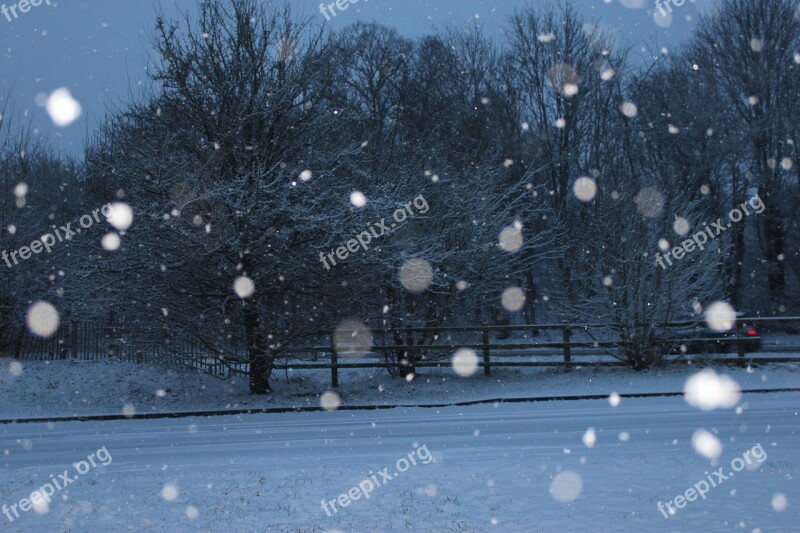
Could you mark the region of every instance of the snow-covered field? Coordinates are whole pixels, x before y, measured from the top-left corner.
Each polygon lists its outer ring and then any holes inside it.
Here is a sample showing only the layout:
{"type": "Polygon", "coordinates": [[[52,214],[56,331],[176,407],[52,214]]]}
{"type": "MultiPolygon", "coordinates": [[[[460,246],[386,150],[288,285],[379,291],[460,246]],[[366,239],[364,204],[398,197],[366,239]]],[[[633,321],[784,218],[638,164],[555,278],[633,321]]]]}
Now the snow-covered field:
{"type": "MultiPolygon", "coordinates": [[[[736,409],[701,411],[680,397],[623,398],[617,406],[606,400],[561,401],[436,408],[401,407],[378,411],[344,411],[90,422],[0,424],[0,503],[10,515],[0,515],[4,530],[112,531],[540,531],[593,529],[603,531],[796,531],[800,494],[793,469],[800,468],[800,392],[744,394],[736,409]],[[759,445],[768,457],[739,472],[666,519],[657,504],[667,503],[723,467],[728,474],[732,460],[759,445]],[[77,479],[54,495],[51,504],[21,513],[20,501],[61,474],[77,479]],[[368,500],[362,496],[345,507],[335,500],[367,479],[373,487],[368,500]],[[697,451],[716,456],[714,439],[692,441],[699,428],[714,434],[724,449],[718,459],[707,459],[697,451]],[[410,455],[418,463],[403,470],[410,455]]],[[[225,381],[195,373],[113,361],[0,361],[0,419],[61,415],[320,405],[320,395],[328,389],[328,371],[275,373],[275,394],[269,397],[250,396],[245,378],[225,381]]],[[[373,370],[343,371],[340,392],[343,405],[447,403],[466,400],[567,395],[682,391],[687,379],[699,372],[697,367],[673,367],[665,371],[638,373],[623,368],[545,369],[496,369],[492,378],[455,376],[450,369],[425,369],[410,383],[373,370]]],[[[800,388],[800,367],[794,363],[743,369],[722,366],[717,371],[734,379],[742,389],[800,388]]]]}
{"type": "MultiPolygon", "coordinates": [[[[18,361],[0,358],[0,420],[57,415],[121,414],[125,408],[139,413],[154,412],[297,406],[320,406],[320,395],[329,389],[330,374],[328,370],[276,371],[272,383],[277,392],[268,397],[250,395],[246,377],[224,380],[189,372],[179,372],[148,365],[110,361],[18,361]]],[[[415,380],[409,383],[402,379],[390,378],[384,370],[359,369],[340,371],[340,392],[342,405],[413,405],[486,399],[594,394],[658,392],[681,392],[687,378],[697,372],[697,367],[675,366],[662,371],[637,372],[624,368],[582,368],[568,372],[551,368],[496,368],[488,379],[479,374],[466,378],[457,377],[450,368],[422,369],[415,380]]],[[[772,364],[749,369],[723,366],[724,372],[734,378],[742,389],[800,388],[800,364],[772,364]]]]}
{"type": "Polygon", "coordinates": [[[73,465],[104,446],[111,461],[90,469],[57,494],[47,510],[23,512],[12,524],[2,515],[4,531],[583,531],[797,531],[800,506],[800,489],[795,478],[800,464],[800,393],[745,394],[738,410],[699,411],[679,397],[625,399],[615,408],[606,400],[488,405],[436,409],[404,408],[380,411],[298,413],[175,419],[0,425],[0,449],[4,451],[0,473],[0,504],[13,505],[58,474],[77,475],[73,465]],[[732,459],[760,444],[767,456],[754,470],[746,468],[666,519],[656,505],[674,499],[721,467],[727,476],[732,459]],[[391,479],[329,517],[321,507],[321,500],[331,501],[385,467],[391,479]],[[691,438],[700,427],[716,435],[724,448],[718,462],[697,454],[691,438]],[[399,473],[398,460],[417,449],[416,464],[399,473]],[[435,460],[423,463],[422,446],[435,460]],[[591,426],[597,439],[593,446],[587,431],[591,426]]]}

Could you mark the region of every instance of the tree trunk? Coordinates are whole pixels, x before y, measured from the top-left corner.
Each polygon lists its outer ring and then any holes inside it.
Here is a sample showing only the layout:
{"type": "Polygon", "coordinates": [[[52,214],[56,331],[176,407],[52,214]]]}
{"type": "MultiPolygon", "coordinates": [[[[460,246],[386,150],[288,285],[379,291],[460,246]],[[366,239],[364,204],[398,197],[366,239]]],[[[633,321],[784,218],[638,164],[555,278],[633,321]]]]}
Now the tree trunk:
{"type": "MultiPolygon", "coordinates": [[[[527,296],[524,312],[524,319],[526,324],[536,324],[536,300],[538,299],[537,288],[533,278],[533,272],[529,270],[525,275],[526,280],[527,296]]],[[[531,332],[531,336],[537,336],[539,332],[536,329],[531,332]]]]}
{"type": "Polygon", "coordinates": [[[272,368],[272,361],[266,352],[265,347],[264,340],[260,330],[258,311],[250,302],[245,309],[245,328],[249,363],[250,365],[250,391],[254,394],[270,394],[272,390],[269,384],[272,368]]]}
{"type": "Polygon", "coordinates": [[[743,263],[745,259],[745,230],[743,226],[735,225],[733,228],[732,251],[731,256],[727,262],[728,278],[728,286],[725,291],[731,294],[731,302],[735,309],[740,309],[743,300],[742,287],[742,275],[743,263]]]}
{"type": "Polygon", "coordinates": [[[784,244],[782,216],[779,208],[774,203],[778,200],[773,196],[773,204],[768,204],[764,214],[764,231],[767,251],[768,271],[768,283],[772,302],[783,303],[784,299],[785,277],[784,268],[785,262],[778,258],[784,254],[784,244]]]}

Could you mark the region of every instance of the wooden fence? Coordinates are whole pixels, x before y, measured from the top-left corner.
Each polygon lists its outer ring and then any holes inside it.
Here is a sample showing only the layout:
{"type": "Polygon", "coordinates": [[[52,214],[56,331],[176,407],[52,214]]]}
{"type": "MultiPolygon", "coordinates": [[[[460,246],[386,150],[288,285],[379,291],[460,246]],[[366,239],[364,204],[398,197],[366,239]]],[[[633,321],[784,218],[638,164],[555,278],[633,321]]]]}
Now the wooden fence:
{"type": "MultiPolygon", "coordinates": [[[[402,343],[373,345],[357,358],[347,356],[336,349],[332,332],[319,337],[328,341],[323,345],[283,348],[273,367],[278,370],[328,369],[332,388],[338,387],[340,371],[351,369],[393,369],[402,373],[415,373],[419,368],[451,367],[450,355],[458,349],[471,349],[478,355],[477,365],[485,376],[490,376],[493,368],[514,367],[602,367],[629,366],[614,350],[619,350],[620,341],[593,338],[609,333],[609,326],[602,324],[540,324],[536,325],[397,328],[372,332],[373,338],[403,339],[402,343]],[[491,335],[507,335],[520,331],[531,335],[525,342],[502,342],[491,335]],[[538,341],[533,337],[550,333],[551,339],[538,341]]],[[[221,378],[250,373],[243,346],[225,358],[212,356],[191,337],[166,337],[163,332],[154,332],[140,325],[125,326],[92,322],[71,322],[61,327],[58,334],[45,340],[22,331],[13,341],[13,357],[25,359],[64,359],[93,360],[110,358],[134,362],[156,362],[190,367],[221,378]]],[[[800,333],[800,317],[760,318],[738,318],[736,335],[725,339],[725,344],[735,350],[734,357],[718,353],[708,359],[745,365],[754,360],[761,363],[800,362],[800,356],[782,357],[748,357],[746,347],[756,339],[742,331],[742,324],[757,325],[760,331],[792,330],[800,333]]],[[[707,345],[710,352],[718,348],[719,338],[691,338],[691,342],[707,345]]],[[[760,348],[759,353],[775,353],[774,345],[760,348]]],[[[667,326],[677,328],[691,323],[674,323],[667,326]]],[[[673,359],[692,359],[691,355],[678,355],[673,359]]]]}
{"type": "MultiPolygon", "coordinates": [[[[601,367],[630,366],[629,363],[609,353],[622,346],[618,340],[574,340],[575,333],[585,333],[593,329],[610,329],[606,324],[543,324],[539,325],[442,327],[400,328],[386,330],[380,333],[396,333],[407,340],[403,344],[371,346],[370,352],[386,355],[391,352],[404,354],[404,362],[354,360],[354,358],[341,358],[335,346],[332,333],[330,345],[290,349],[284,349],[283,354],[326,354],[328,361],[309,363],[301,359],[275,364],[274,368],[279,370],[330,369],[332,388],[339,387],[339,370],[365,368],[401,368],[409,373],[415,373],[417,368],[446,367],[453,365],[448,356],[458,349],[470,349],[480,356],[477,364],[486,376],[490,376],[492,367],[563,367],[567,370],[574,367],[601,367]],[[527,331],[535,334],[554,330],[562,341],[492,343],[491,333],[507,333],[515,331],[527,331]],[[444,333],[480,334],[480,342],[456,342],[429,344],[414,343],[414,334],[430,334],[437,335],[444,333]],[[526,361],[508,361],[513,357],[546,358],[550,360],[526,361]],[[442,351],[444,357],[428,356],[442,351]],[[559,359],[553,359],[553,350],[558,351],[559,359]],[[577,349],[592,349],[578,354],[577,349]],[[596,359],[591,361],[579,361],[588,358],[596,359]],[[512,353],[521,349],[526,353],[512,353]]],[[[760,318],[738,318],[735,336],[725,338],[724,345],[735,350],[735,358],[720,354],[705,359],[745,366],[755,360],[759,363],[771,363],[800,362],[800,356],[747,358],[747,346],[756,341],[762,341],[761,337],[746,336],[742,324],[759,325],[773,328],[800,323],[800,317],[760,318]]],[[[719,347],[720,338],[693,338],[684,341],[708,346],[710,354],[719,347]]],[[[678,328],[695,323],[669,323],[666,328],[678,328]]],[[[678,355],[674,359],[691,359],[692,355],[678,355]]],[[[679,343],[681,339],[676,338],[672,342],[679,343]]]]}

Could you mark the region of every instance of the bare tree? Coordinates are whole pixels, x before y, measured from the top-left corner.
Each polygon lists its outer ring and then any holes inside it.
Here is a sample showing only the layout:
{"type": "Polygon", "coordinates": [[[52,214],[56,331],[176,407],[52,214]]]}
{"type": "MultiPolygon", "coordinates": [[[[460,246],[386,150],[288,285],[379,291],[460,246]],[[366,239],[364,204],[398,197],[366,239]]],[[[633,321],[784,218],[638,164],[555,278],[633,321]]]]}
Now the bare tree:
{"type": "MultiPolygon", "coordinates": [[[[287,4],[241,0],[226,3],[210,0],[202,2],[198,21],[171,22],[158,18],[155,44],[161,59],[153,78],[164,88],[154,101],[132,108],[91,155],[95,179],[112,171],[111,189],[123,189],[141,221],[130,234],[132,256],[145,244],[156,256],[132,261],[131,268],[147,262],[143,284],[148,285],[147,302],[168,302],[165,320],[202,339],[213,349],[227,339],[240,337],[231,328],[244,327],[253,393],[268,392],[273,362],[283,345],[313,322],[287,320],[287,302],[308,293],[304,267],[314,257],[310,244],[324,235],[325,218],[316,214],[331,192],[315,184],[324,194],[305,194],[299,177],[305,169],[335,167],[335,159],[318,148],[324,144],[313,140],[336,134],[332,115],[325,111],[326,96],[337,62],[326,36],[307,21],[295,21],[287,4]],[[238,277],[247,277],[255,286],[255,293],[234,293],[231,286],[238,277]]],[[[163,305],[154,304],[156,314],[163,305]]]]}
{"type": "Polygon", "coordinates": [[[798,119],[798,106],[794,91],[800,81],[795,55],[800,46],[800,22],[797,17],[796,4],[788,0],[726,0],[720,4],[713,14],[702,19],[695,38],[687,54],[707,84],[718,88],[718,92],[723,95],[737,127],[743,131],[749,154],[746,163],[748,185],[756,186],[767,207],[758,220],[760,249],[766,261],[768,288],[775,304],[785,303],[786,216],[783,211],[791,174],[781,164],[784,158],[796,156],[793,137],[798,119]]]}
{"type": "Polygon", "coordinates": [[[519,113],[519,127],[523,129],[528,139],[521,149],[521,158],[529,167],[537,169],[535,185],[544,185],[567,250],[556,262],[558,286],[567,304],[566,309],[580,299],[574,279],[581,252],[580,239],[572,232],[575,225],[568,201],[573,180],[598,167],[597,159],[606,149],[610,124],[609,116],[618,101],[620,80],[624,72],[624,58],[615,51],[615,42],[599,26],[586,24],[568,4],[557,9],[539,10],[527,7],[516,13],[510,20],[509,40],[503,62],[507,69],[504,78],[512,91],[519,113]]]}

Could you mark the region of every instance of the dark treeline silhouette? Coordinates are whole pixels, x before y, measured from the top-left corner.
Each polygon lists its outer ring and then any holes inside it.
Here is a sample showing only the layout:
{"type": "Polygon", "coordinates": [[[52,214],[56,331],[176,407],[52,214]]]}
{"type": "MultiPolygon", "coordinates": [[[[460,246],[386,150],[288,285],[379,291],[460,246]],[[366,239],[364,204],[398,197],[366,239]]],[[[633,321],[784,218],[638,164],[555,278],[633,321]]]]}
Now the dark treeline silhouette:
{"type": "MultiPolygon", "coordinates": [[[[103,250],[101,227],[4,271],[1,293],[3,337],[8,345],[21,330],[28,305],[39,298],[53,302],[66,320],[110,319],[196,339],[215,355],[248,352],[253,392],[268,392],[273,362],[283,347],[305,342],[351,318],[376,331],[391,327],[553,321],[603,321],[624,346],[624,357],[638,368],[659,362],[663,351],[652,347],[653,327],[666,321],[700,319],[704,305],[727,299],[738,311],[769,315],[796,312],[800,271],[798,220],[800,97],[800,20],[790,0],[725,0],[699,22],[697,33],[679,52],[661,55],[644,69],[635,67],[613,37],[566,5],[547,9],[524,8],[509,19],[500,43],[486,36],[479,25],[443,31],[411,41],[389,27],[358,22],[338,32],[327,31],[321,20],[296,17],[288,3],[245,0],[204,0],[196,14],[156,22],[151,89],[137,101],[110,115],[88,145],[84,162],[62,161],[13,122],[16,113],[7,108],[0,126],[0,168],[4,181],[2,217],[4,249],[15,250],[39,233],[115,200],[132,206],[136,218],[117,251],[103,250]],[[764,206],[665,269],[656,264],[656,255],[672,249],[757,194],[764,206]],[[334,266],[319,260],[419,196],[429,208],[334,266]],[[410,258],[432,270],[432,284],[423,292],[409,291],[399,273],[410,258]],[[520,287],[527,299],[511,313],[500,297],[508,287],[520,287]],[[255,294],[243,299],[231,287],[243,275],[254,283],[255,294]],[[29,187],[22,206],[14,191],[21,181],[29,187]],[[367,196],[363,208],[349,202],[354,190],[367,196]]],[[[411,275],[427,277],[425,267],[411,275]]]]}

